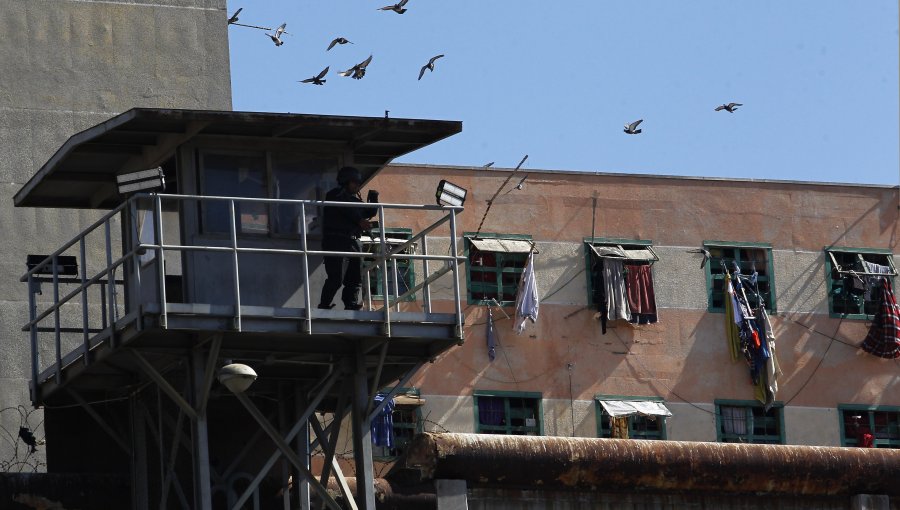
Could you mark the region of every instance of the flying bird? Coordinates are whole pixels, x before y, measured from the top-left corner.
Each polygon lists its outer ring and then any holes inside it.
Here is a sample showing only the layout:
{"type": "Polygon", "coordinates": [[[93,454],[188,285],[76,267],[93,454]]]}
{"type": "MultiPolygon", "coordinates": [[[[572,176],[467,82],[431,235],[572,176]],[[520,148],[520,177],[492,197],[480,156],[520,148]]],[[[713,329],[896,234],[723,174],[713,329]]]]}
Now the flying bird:
{"type": "Polygon", "coordinates": [[[639,134],[643,131],[640,129],[636,129],[638,125],[639,125],[644,121],[641,119],[629,124],[625,124],[624,128],[624,132],[628,134],[639,134]]]}
{"type": "Polygon", "coordinates": [[[418,78],[419,81],[422,78],[426,69],[432,72],[434,71],[434,65],[436,60],[445,56],[441,54],[431,58],[420,70],[418,78]]]}
{"type": "Polygon", "coordinates": [[[703,259],[701,263],[701,269],[704,268],[707,263],[711,258],[710,252],[704,248],[695,249],[687,250],[687,253],[695,253],[703,255],[703,259]]]}
{"type": "Polygon", "coordinates": [[[348,43],[353,44],[352,42],[345,38],[341,37],[338,37],[331,41],[326,51],[330,51],[334,46],[338,44],[343,45],[348,43]]]}
{"type": "Polygon", "coordinates": [[[488,168],[494,165],[494,161],[492,161],[488,163],[484,165],[483,164],[483,168],[488,168]]]}
{"type": "Polygon", "coordinates": [[[277,47],[283,45],[284,42],[281,40],[281,36],[285,33],[286,23],[281,24],[276,30],[274,35],[270,34],[265,34],[270,37],[277,47]]]}
{"type": "Polygon", "coordinates": [[[26,445],[30,446],[31,453],[35,453],[37,449],[37,442],[32,432],[29,428],[25,427],[20,427],[19,432],[19,436],[26,445]]]}
{"type": "Polygon", "coordinates": [[[238,17],[240,13],[242,10],[242,8],[239,8],[228,20],[228,25],[236,23],[239,19],[238,17]]]}
{"type": "Polygon", "coordinates": [[[739,106],[743,106],[743,104],[731,102],[726,104],[721,105],[716,108],[715,107],[715,111],[720,111],[724,109],[730,113],[734,113],[734,112],[739,106]]]}
{"type": "Polygon", "coordinates": [[[387,6],[377,9],[378,10],[388,11],[389,10],[396,12],[398,14],[403,14],[408,10],[402,7],[409,1],[407,0],[401,0],[399,3],[392,5],[387,6]]]}
{"type": "Polygon", "coordinates": [[[311,78],[300,81],[300,83],[311,83],[315,85],[323,85],[327,80],[323,79],[329,70],[330,65],[322,70],[319,74],[311,78]]]}
{"type": "Polygon", "coordinates": [[[345,71],[339,72],[338,74],[345,77],[349,76],[355,79],[362,79],[365,75],[367,65],[372,61],[372,54],[367,59],[345,71]]]}

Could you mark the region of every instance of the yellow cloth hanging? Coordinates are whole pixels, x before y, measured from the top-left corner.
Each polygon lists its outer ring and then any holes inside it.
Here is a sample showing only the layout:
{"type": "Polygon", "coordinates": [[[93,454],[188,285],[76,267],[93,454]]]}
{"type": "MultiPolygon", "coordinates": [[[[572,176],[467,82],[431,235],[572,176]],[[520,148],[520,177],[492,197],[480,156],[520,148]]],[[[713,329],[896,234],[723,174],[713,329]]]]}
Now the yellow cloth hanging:
{"type": "Polygon", "coordinates": [[[724,296],[725,318],[725,336],[728,343],[729,349],[731,355],[732,361],[736,361],[741,357],[740,336],[738,328],[734,320],[733,293],[733,288],[731,284],[731,276],[726,272],[723,292],[724,296]]]}
{"type": "Polygon", "coordinates": [[[615,417],[611,419],[611,438],[627,439],[629,438],[628,429],[628,417],[615,417]]]}

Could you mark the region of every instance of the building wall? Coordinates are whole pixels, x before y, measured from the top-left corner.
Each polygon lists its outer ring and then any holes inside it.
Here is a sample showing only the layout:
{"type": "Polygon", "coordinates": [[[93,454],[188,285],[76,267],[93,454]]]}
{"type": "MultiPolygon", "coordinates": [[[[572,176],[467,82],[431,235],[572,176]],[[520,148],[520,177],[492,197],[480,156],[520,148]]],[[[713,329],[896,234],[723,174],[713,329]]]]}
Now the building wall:
{"type": "Polygon", "coordinates": [[[39,439],[43,438],[43,413],[31,409],[28,387],[31,354],[27,335],[20,330],[27,320],[27,289],[18,279],[25,271],[25,254],[51,253],[97,216],[96,211],[13,208],[13,195],[70,136],[133,107],[231,109],[231,99],[225,0],[135,0],[123,1],[79,0],[0,0],[0,33],[4,34],[0,49],[0,171],[0,229],[5,239],[0,245],[0,365],[0,426],[10,434],[0,434],[0,470],[30,470],[44,467],[43,445],[36,455],[30,455],[16,439],[21,422],[32,428],[39,439]]]}
{"type": "MultiPolygon", "coordinates": [[[[898,254],[898,187],[552,172],[531,170],[524,189],[501,194],[493,203],[481,232],[531,235],[536,242],[535,266],[541,304],[539,321],[519,336],[512,331],[512,321],[493,310],[498,343],[496,360],[488,360],[485,335],[486,307],[464,303],[467,342],[443,355],[412,380],[427,401],[422,415],[430,415],[426,430],[474,431],[473,390],[541,391],[545,434],[571,435],[574,409],[576,436],[596,436],[595,395],[657,396],[663,398],[674,416],[666,421],[669,439],[716,441],[715,399],[754,400],[746,361],[732,362],[724,336],[724,314],[708,312],[706,272],[700,268],[701,256],[685,252],[710,240],[771,244],[777,312],[771,315],[780,366],[778,401],[784,403],[785,441],[790,444],[840,445],[837,404],[900,405],[900,381],[897,361],[877,358],[857,349],[868,329],[868,322],[829,317],[824,247],[880,248],[898,254]],[[660,260],[652,266],[660,321],[644,327],[612,322],[605,336],[589,306],[583,239],[592,235],[598,237],[651,240],[660,260]]],[[[460,217],[458,233],[477,230],[488,200],[508,176],[508,170],[398,165],[383,170],[370,184],[380,191],[384,203],[429,203],[439,179],[447,179],[469,190],[465,210],[460,217]]],[[[433,287],[432,297],[446,306],[454,283],[448,274],[433,287]]],[[[399,215],[387,219],[387,227],[424,228],[413,219],[399,215]]],[[[431,238],[428,253],[447,253],[449,239],[431,238]]],[[[465,293],[465,266],[460,267],[459,284],[465,293]]]]}

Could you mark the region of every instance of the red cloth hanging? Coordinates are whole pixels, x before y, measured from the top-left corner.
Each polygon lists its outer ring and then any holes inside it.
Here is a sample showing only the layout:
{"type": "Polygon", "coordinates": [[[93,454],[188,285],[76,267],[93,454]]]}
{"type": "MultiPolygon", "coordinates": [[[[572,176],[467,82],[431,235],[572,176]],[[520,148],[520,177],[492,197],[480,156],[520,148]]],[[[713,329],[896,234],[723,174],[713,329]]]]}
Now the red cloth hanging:
{"type": "Polygon", "coordinates": [[[868,334],[862,344],[862,349],[869,353],[883,358],[892,359],[900,357],[900,309],[891,288],[890,282],[885,278],[880,289],[881,301],[873,320],[868,334]]]}
{"type": "Polygon", "coordinates": [[[652,278],[651,265],[640,265],[626,264],[626,291],[629,307],[632,314],[656,314],[656,304],[652,278]]]}

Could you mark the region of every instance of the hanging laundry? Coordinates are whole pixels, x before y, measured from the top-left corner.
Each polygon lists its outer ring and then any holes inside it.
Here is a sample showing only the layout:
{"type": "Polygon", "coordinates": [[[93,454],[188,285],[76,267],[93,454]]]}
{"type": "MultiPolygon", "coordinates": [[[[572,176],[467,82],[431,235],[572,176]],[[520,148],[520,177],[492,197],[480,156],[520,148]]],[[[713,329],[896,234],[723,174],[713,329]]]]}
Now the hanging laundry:
{"type": "Polygon", "coordinates": [[[488,350],[488,354],[490,361],[494,361],[496,355],[495,351],[496,347],[496,341],[494,329],[494,325],[491,307],[489,304],[487,308],[488,314],[487,320],[486,337],[486,341],[488,350]]]}
{"type": "Polygon", "coordinates": [[[622,261],[607,258],[603,260],[603,279],[606,286],[605,291],[607,299],[607,316],[608,320],[616,320],[620,319],[629,320],[631,316],[631,312],[628,303],[626,292],[626,287],[624,274],[624,265],[622,261]]]}
{"type": "Polygon", "coordinates": [[[521,334],[525,330],[526,321],[536,322],[539,310],[539,300],[535,275],[534,272],[534,252],[532,251],[528,256],[527,262],[520,280],[516,300],[516,314],[514,324],[514,329],[517,334],[521,334]]]}
{"type": "Polygon", "coordinates": [[[601,334],[606,334],[608,318],[608,298],[606,292],[606,285],[603,276],[603,263],[602,259],[596,256],[591,256],[591,283],[593,295],[592,296],[594,305],[601,324],[601,334]]]}
{"type": "Polygon", "coordinates": [[[767,313],[764,306],[762,306],[759,313],[760,319],[760,325],[764,332],[764,336],[768,347],[769,355],[766,365],[766,393],[765,410],[767,411],[776,400],[778,389],[778,384],[777,379],[782,373],[776,357],[775,348],[775,337],[773,329],[767,313]]]}
{"type": "Polygon", "coordinates": [[[731,284],[731,279],[730,275],[726,273],[724,282],[725,292],[724,300],[725,312],[725,335],[732,361],[736,361],[739,359],[741,350],[739,330],[737,325],[740,321],[736,320],[735,313],[740,313],[738,308],[735,305],[734,290],[731,284]]]}
{"type": "MultiPolygon", "coordinates": [[[[885,277],[880,276],[867,275],[865,282],[865,300],[870,301],[878,297],[879,285],[884,278],[885,277]],[[872,297],[874,293],[876,297],[872,297]]],[[[889,275],[893,275],[894,271],[888,266],[878,264],[866,261],[863,261],[863,268],[865,273],[871,273],[889,275]]]]}
{"type": "Polygon", "coordinates": [[[625,264],[626,274],[626,291],[628,304],[632,315],[631,322],[642,324],[653,323],[657,322],[657,309],[651,269],[650,264],[625,264]]]}
{"type": "MultiPolygon", "coordinates": [[[[393,448],[394,441],[393,418],[393,414],[395,403],[391,398],[383,407],[378,415],[373,418],[371,422],[371,434],[373,444],[389,448],[393,448]]],[[[385,395],[379,393],[374,397],[375,404],[379,404],[385,399],[385,395]]]]}
{"type": "Polygon", "coordinates": [[[616,417],[610,416],[611,437],[621,439],[629,439],[628,424],[628,417],[616,417]]]}
{"type": "Polygon", "coordinates": [[[883,358],[892,359],[900,357],[900,312],[889,279],[883,279],[880,286],[880,302],[869,331],[860,348],[869,353],[883,358]]]}

